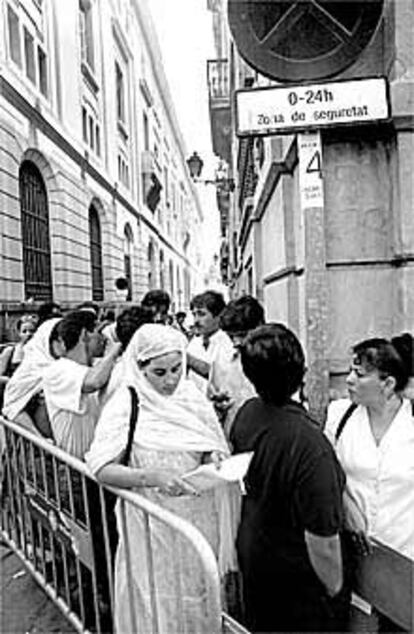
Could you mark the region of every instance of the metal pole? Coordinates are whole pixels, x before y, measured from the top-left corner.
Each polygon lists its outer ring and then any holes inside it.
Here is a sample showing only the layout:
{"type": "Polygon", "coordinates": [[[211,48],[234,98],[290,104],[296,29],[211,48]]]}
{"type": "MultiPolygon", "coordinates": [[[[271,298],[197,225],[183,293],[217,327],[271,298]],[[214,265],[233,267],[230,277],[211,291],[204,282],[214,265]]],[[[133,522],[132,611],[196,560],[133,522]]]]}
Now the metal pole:
{"type": "Polygon", "coordinates": [[[329,392],[329,364],[327,356],[328,312],[328,287],[326,265],[324,200],[323,191],[322,148],[321,135],[319,131],[298,134],[298,146],[301,207],[304,218],[305,236],[305,294],[307,371],[306,380],[306,391],[310,412],[322,424],[325,419],[329,392]]]}

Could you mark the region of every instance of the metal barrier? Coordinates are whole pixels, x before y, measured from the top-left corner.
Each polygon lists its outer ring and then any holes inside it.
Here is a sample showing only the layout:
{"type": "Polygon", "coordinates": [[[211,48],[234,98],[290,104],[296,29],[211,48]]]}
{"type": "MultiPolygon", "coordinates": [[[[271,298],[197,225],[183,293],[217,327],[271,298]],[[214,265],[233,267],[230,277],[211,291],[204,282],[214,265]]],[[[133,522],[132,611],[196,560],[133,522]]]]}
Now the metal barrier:
{"type": "MultiPolygon", "coordinates": [[[[117,511],[126,564],[131,631],[139,632],[138,622],[141,617],[135,600],[131,558],[136,555],[130,542],[127,526],[127,515],[132,507],[142,518],[145,528],[146,583],[149,589],[151,609],[151,626],[154,634],[163,630],[159,612],[158,581],[155,573],[156,547],[154,534],[157,524],[170,531],[176,547],[171,550],[167,573],[172,576],[177,588],[182,589],[185,582],[185,568],[181,557],[183,545],[196,563],[201,574],[196,578],[202,603],[202,619],[200,633],[211,634],[221,632],[240,634],[247,631],[229,616],[222,613],[220,581],[215,556],[204,536],[191,524],[133,492],[105,488],[98,484],[89,473],[84,463],[12,422],[0,418],[0,431],[4,431],[5,450],[2,455],[2,489],[1,534],[4,541],[11,547],[44,590],[78,632],[111,632],[114,624],[114,565],[118,536],[115,524],[114,506],[116,495],[119,501],[117,511]]],[[[177,618],[176,631],[193,634],[188,609],[178,591],[174,614],[177,618]]]]}

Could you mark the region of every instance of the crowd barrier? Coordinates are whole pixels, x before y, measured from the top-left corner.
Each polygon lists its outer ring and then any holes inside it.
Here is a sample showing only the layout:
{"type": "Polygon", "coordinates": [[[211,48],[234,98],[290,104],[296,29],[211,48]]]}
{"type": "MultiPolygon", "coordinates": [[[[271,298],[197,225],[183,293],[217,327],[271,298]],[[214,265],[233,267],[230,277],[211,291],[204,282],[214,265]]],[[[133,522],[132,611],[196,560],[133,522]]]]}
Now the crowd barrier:
{"type": "MultiPolygon", "coordinates": [[[[184,572],[180,555],[182,544],[191,551],[198,562],[202,575],[203,622],[199,634],[211,634],[223,632],[227,634],[246,634],[247,630],[222,610],[222,591],[215,557],[210,546],[198,530],[189,523],[133,492],[102,487],[90,475],[85,464],[12,422],[0,418],[0,432],[4,434],[0,444],[5,444],[1,465],[2,472],[1,537],[11,547],[46,593],[78,632],[110,632],[113,628],[114,604],[114,559],[118,537],[115,525],[114,506],[115,494],[119,500],[120,529],[124,541],[127,563],[134,554],[126,526],[126,505],[132,504],[142,515],[145,526],[146,561],[155,562],[156,548],[153,537],[154,527],[160,522],[174,537],[178,546],[171,553],[169,564],[177,588],[182,588],[184,572]]],[[[160,631],[157,595],[157,581],[153,565],[146,565],[151,599],[153,634],[160,631]]],[[[136,603],[132,600],[133,588],[130,567],[127,576],[127,591],[130,597],[129,606],[132,631],[139,632],[136,603]]],[[[178,604],[176,631],[192,634],[191,627],[186,621],[188,610],[178,604]]],[[[177,592],[177,604],[183,599],[177,592]]]]}
{"type": "MultiPolygon", "coordinates": [[[[152,534],[159,521],[171,531],[177,541],[177,548],[172,550],[169,564],[177,588],[182,588],[183,572],[179,543],[185,543],[200,563],[203,580],[204,622],[198,634],[247,634],[247,630],[222,609],[222,592],[215,557],[208,543],[198,530],[187,522],[135,493],[102,487],[90,475],[85,464],[12,422],[0,418],[0,447],[6,444],[2,455],[1,538],[12,548],[47,594],[78,632],[111,632],[113,627],[114,589],[113,567],[118,536],[115,525],[114,508],[115,494],[120,500],[120,526],[127,553],[132,556],[125,516],[125,504],[131,504],[142,513],[146,528],[146,546],[147,560],[152,563],[157,556],[152,534]]],[[[374,543],[371,555],[360,559],[355,578],[355,591],[363,598],[407,632],[414,632],[414,567],[412,561],[379,543],[374,543]]],[[[152,624],[154,634],[160,631],[157,609],[157,582],[152,565],[147,567],[153,617],[152,624]]],[[[186,609],[178,609],[177,632],[194,634],[186,620],[186,609]]],[[[130,600],[130,623],[136,624],[138,619],[135,602],[130,600]]],[[[130,569],[128,592],[133,593],[130,569]]],[[[375,625],[371,623],[371,631],[375,631],[375,625]]]]}

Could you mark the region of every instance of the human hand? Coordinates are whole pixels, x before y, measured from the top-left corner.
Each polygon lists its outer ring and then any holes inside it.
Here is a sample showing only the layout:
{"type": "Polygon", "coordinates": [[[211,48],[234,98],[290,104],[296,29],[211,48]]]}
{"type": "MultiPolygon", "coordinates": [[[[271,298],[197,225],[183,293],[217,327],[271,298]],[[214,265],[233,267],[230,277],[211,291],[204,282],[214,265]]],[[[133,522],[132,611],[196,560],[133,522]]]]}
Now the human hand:
{"type": "Polygon", "coordinates": [[[198,491],[191,485],[178,475],[176,471],[168,469],[159,469],[154,474],[154,486],[158,488],[160,492],[170,496],[193,495],[199,495],[198,491]]]}
{"type": "Polygon", "coordinates": [[[209,456],[209,462],[213,464],[218,470],[221,468],[221,464],[222,462],[226,457],[226,456],[222,451],[216,450],[217,451],[212,451],[209,456]]]}
{"type": "Polygon", "coordinates": [[[357,532],[355,531],[350,531],[350,536],[352,547],[357,555],[364,557],[369,555],[372,551],[372,546],[367,534],[362,531],[357,532]]]}

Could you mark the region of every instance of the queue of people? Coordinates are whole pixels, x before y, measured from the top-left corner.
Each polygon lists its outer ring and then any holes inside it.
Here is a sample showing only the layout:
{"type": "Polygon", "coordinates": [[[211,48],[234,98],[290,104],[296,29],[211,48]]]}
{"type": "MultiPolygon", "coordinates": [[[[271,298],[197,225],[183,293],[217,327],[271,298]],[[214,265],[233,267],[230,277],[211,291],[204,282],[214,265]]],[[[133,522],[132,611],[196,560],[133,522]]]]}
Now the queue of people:
{"type": "MultiPolygon", "coordinates": [[[[8,377],[4,393],[3,415],[46,437],[71,454],[84,461],[100,483],[136,491],[191,522],[206,536],[216,556],[221,577],[240,571],[243,593],[243,622],[251,632],[347,631],[352,600],[346,547],[363,556],[371,551],[370,539],[376,539],[414,562],[414,421],[412,403],[404,394],[414,373],[413,339],[408,333],[391,339],[370,339],[354,345],[347,383],[349,398],[331,402],[326,423],[312,419],[301,399],[306,373],[305,353],[296,335],[281,323],[267,323],[262,305],[248,294],[227,303],[215,290],[196,295],[189,306],[195,320],[191,330],[185,324],[186,314],[181,311],[174,320],[170,315],[170,297],[164,290],[149,291],[139,306],[126,306],[115,319],[98,320],[98,305],[86,301],[64,315],[48,315],[36,329],[23,329],[18,368],[8,377]],[[230,484],[201,493],[182,476],[207,461],[219,465],[231,453],[253,452],[242,486],[230,484]]],[[[127,512],[128,533],[133,537],[134,562],[126,562],[124,540],[119,538],[115,566],[115,632],[131,632],[125,576],[130,569],[143,632],[150,629],[151,603],[143,563],[145,529],[140,516],[131,505],[127,512]]],[[[158,575],[161,632],[174,632],[177,602],[167,560],[173,545],[160,526],[155,567],[158,575]]],[[[202,617],[202,597],[197,595],[199,570],[183,548],[184,597],[192,607],[192,632],[202,617]]],[[[399,631],[396,625],[379,613],[377,620],[379,631],[399,631]]]]}

